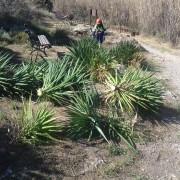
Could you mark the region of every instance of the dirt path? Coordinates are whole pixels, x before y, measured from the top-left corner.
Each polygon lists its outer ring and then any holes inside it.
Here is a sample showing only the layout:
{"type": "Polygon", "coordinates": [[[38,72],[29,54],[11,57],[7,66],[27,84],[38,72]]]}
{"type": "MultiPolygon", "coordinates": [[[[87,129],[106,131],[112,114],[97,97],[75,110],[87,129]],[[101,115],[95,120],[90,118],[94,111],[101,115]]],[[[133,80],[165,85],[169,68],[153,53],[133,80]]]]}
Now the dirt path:
{"type": "Polygon", "coordinates": [[[155,64],[157,64],[160,68],[160,72],[159,74],[161,79],[166,80],[168,83],[172,88],[173,94],[174,92],[178,99],[180,96],[180,56],[176,55],[174,55],[174,53],[167,52],[163,52],[155,47],[154,47],[151,45],[143,43],[141,43],[144,48],[150,53],[153,58],[155,64]]]}
{"type": "MultiPolygon", "coordinates": [[[[155,180],[180,180],[180,118],[176,114],[170,113],[172,114],[168,116],[164,116],[163,120],[167,123],[167,126],[162,139],[154,143],[149,143],[146,145],[140,145],[139,148],[142,152],[143,156],[142,160],[140,160],[139,165],[141,171],[145,173],[150,179],[155,180]]],[[[163,80],[168,86],[165,94],[165,98],[169,100],[174,107],[179,108],[180,90],[180,56],[176,55],[178,52],[176,54],[171,52],[166,51],[162,52],[159,48],[151,44],[145,43],[140,42],[142,45],[148,52],[150,56],[153,60],[153,64],[159,67],[159,72],[157,72],[157,77],[163,80]]],[[[166,114],[168,112],[161,112],[166,114]]],[[[159,127],[161,129],[165,127],[159,127]]]]}
{"type": "MultiPolygon", "coordinates": [[[[155,66],[157,70],[156,74],[157,78],[161,79],[166,86],[165,95],[166,102],[169,106],[166,110],[162,110],[162,119],[165,123],[166,127],[161,125],[154,128],[163,134],[161,138],[155,142],[149,143],[145,145],[138,145],[138,148],[142,154],[142,158],[136,163],[136,168],[135,173],[140,179],[161,180],[180,180],[180,117],[177,112],[173,110],[174,108],[179,109],[180,91],[180,53],[178,50],[172,49],[164,45],[149,39],[145,39],[141,37],[138,37],[137,40],[147,51],[147,56],[151,63],[155,66]]],[[[108,37],[108,41],[113,43],[117,43],[123,37],[120,37],[119,33],[113,30],[113,35],[110,37],[108,37]]]]}

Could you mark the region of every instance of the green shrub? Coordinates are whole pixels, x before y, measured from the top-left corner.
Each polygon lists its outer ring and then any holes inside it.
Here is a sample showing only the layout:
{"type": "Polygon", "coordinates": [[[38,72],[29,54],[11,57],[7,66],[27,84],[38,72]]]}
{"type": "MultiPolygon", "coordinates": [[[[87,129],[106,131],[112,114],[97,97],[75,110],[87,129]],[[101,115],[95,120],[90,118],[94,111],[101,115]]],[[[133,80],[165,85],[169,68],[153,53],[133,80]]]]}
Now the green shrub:
{"type": "Polygon", "coordinates": [[[0,29],[0,41],[4,41],[8,43],[11,43],[12,42],[12,38],[9,33],[4,30],[5,29],[0,29]]]}
{"type": "Polygon", "coordinates": [[[0,91],[5,92],[9,95],[28,96],[32,94],[34,98],[37,94],[40,98],[50,100],[56,103],[61,103],[72,95],[74,91],[77,91],[81,86],[89,81],[87,73],[83,70],[83,66],[78,61],[73,65],[67,56],[62,60],[57,62],[47,61],[42,62],[34,64],[35,63],[30,63],[18,65],[8,65],[9,61],[9,55],[2,54],[0,61],[0,91]]]}
{"type": "Polygon", "coordinates": [[[37,93],[41,100],[42,99],[46,99],[54,102],[60,104],[66,101],[67,99],[68,98],[72,96],[74,91],[77,91],[82,85],[87,83],[87,73],[84,73],[82,65],[78,61],[74,64],[71,63],[67,57],[64,58],[64,59],[57,62],[53,62],[49,61],[48,63],[49,63],[47,71],[43,76],[43,82],[42,87],[37,90],[37,93]]]}
{"type": "Polygon", "coordinates": [[[18,31],[18,30],[13,31],[15,30],[12,30],[8,32],[3,29],[0,29],[0,41],[3,41],[7,43],[14,43],[12,42],[19,44],[23,44],[27,43],[28,39],[28,35],[24,32],[19,31],[21,32],[18,31]]]}
{"type": "Polygon", "coordinates": [[[139,110],[156,113],[159,109],[162,104],[162,87],[160,86],[160,82],[154,78],[152,74],[147,72],[140,69],[128,68],[123,75],[119,75],[117,72],[113,75],[109,74],[107,77],[106,83],[108,90],[105,96],[107,102],[112,106],[119,108],[122,112],[126,111],[131,112],[139,110]]]}
{"type": "Polygon", "coordinates": [[[71,100],[71,104],[69,107],[68,116],[70,120],[68,127],[68,131],[66,128],[65,132],[69,134],[70,137],[74,139],[87,138],[90,140],[93,138],[96,138],[101,137],[110,144],[110,140],[114,141],[123,140],[128,146],[134,150],[135,150],[135,145],[133,141],[131,128],[125,124],[121,117],[109,113],[107,117],[102,115],[99,109],[100,100],[96,92],[92,91],[91,92],[86,90],[84,92],[79,95],[74,95],[73,99],[71,100]]]}
{"type": "Polygon", "coordinates": [[[58,133],[61,132],[61,124],[56,120],[58,119],[53,117],[54,115],[53,111],[47,110],[49,109],[45,106],[40,104],[36,106],[36,109],[34,108],[32,103],[30,98],[28,102],[23,102],[23,107],[22,112],[19,114],[18,118],[19,128],[19,140],[26,143],[36,144],[39,143],[47,143],[58,139],[56,138],[58,133]]]}
{"type": "Polygon", "coordinates": [[[122,41],[119,43],[109,51],[110,55],[114,57],[120,64],[123,64],[127,66],[134,58],[135,54],[143,50],[142,49],[142,48],[137,45],[134,41],[122,41]]]}
{"type": "Polygon", "coordinates": [[[27,43],[29,39],[27,33],[23,32],[19,32],[15,33],[15,34],[13,38],[13,41],[18,44],[23,44],[27,43]]]}

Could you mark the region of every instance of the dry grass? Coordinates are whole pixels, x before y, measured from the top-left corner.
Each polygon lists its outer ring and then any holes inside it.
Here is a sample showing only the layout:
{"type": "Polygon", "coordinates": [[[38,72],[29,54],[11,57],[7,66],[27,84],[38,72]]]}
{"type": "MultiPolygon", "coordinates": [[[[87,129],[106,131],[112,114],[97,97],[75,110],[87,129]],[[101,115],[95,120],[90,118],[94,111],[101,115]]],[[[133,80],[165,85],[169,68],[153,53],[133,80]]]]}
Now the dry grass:
{"type": "MultiPolygon", "coordinates": [[[[147,33],[152,35],[156,35],[170,42],[175,45],[179,42],[180,32],[180,1],[178,0],[114,0],[75,0],[54,0],[54,11],[59,12],[60,15],[72,15],[73,19],[81,20],[85,22],[89,22],[89,14],[90,8],[98,9],[98,15],[103,18],[103,19],[107,25],[116,25],[128,27],[133,31],[139,31],[147,33]]],[[[0,14],[3,20],[0,20],[0,24],[4,24],[3,18],[9,15],[19,18],[23,18],[27,20],[33,20],[37,23],[44,22],[49,16],[49,19],[53,19],[54,15],[50,13],[43,9],[37,8],[33,1],[25,1],[21,2],[20,0],[1,0],[0,5],[0,14]]]]}
{"type": "Polygon", "coordinates": [[[179,28],[180,30],[180,10],[179,12],[180,5],[180,1],[178,0],[162,0],[110,0],[112,1],[104,0],[75,0],[77,1],[71,0],[66,1],[64,0],[55,0],[54,8],[58,10],[65,14],[72,14],[76,17],[81,18],[88,20],[88,15],[90,7],[98,9],[98,13],[106,22],[111,24],[127,26],[131,28],[139,30],[153,35],[157,35],[166,40],[170,41],[175,45],[178,41],[180,33],[179,28]]]}

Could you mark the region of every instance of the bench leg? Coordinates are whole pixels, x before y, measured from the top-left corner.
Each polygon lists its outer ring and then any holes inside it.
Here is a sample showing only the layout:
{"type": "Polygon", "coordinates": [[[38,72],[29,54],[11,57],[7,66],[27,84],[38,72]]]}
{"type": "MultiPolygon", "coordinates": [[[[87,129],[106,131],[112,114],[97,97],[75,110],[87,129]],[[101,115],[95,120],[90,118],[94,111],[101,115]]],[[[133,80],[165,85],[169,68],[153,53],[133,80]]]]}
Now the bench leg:
{"type": "Polygon", "coordinates": [[[38,50],[34,49],[32,49],[30,53],[30,55],[31,55],[38,50]]]}
{"type": "Polygon", "coordinates": [[[45,55],[47,58],[46,47],[43,48],[43,49],[44,56],[45,55]]]}
{"type": "Polygon", "coordinates": [[[39,54],[39,52],[42,52],[47,58],[46,48],[48,47],[44,47],[38,46],[36,47],[32,47],[32,49],[30,53],[31,57],[31,61],[33,61],[33,55],[36,51],[37,52],[35,56],[35,60],[36,62],[39,55],[42,59],[44,59],[43,55],[39,54]]]}
{"type": "Polygon", "coordinates": [[[35,56],[35,62],[36,62],[39,54],[37,50],[36,58],[35,56]]]}

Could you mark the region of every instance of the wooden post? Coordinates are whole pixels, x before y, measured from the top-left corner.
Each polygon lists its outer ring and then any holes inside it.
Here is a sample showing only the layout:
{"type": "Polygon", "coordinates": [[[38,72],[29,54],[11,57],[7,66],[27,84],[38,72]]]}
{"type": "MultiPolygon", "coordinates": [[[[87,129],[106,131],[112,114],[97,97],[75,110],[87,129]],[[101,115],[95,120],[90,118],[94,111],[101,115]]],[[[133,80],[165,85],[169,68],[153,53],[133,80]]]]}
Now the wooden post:
{"type": "Polygon", "coordinates": [[[98,18],[98,13],[97,9],[93,9],[92,11],[92,15],[93,19],[94,20],[98,18]]]}
{"type": "Polygon", "coordinates": [[[90,9],[90,13],[89,22],[91,26],[92,20],[92,9],[90,9]]]}
{"type": "Polygon", "coordinates": [[[90,9],[90,18],[89,16],[90,26],[92,23],[92,18],[94,20],[95,17],[97,20],[98,14],[98,13],[97,9],[90,9]]]}
{"type": "Polygon", "coordinates": [[[98,17],[98,12],[96,8],[96,20],[98,17]]]}

